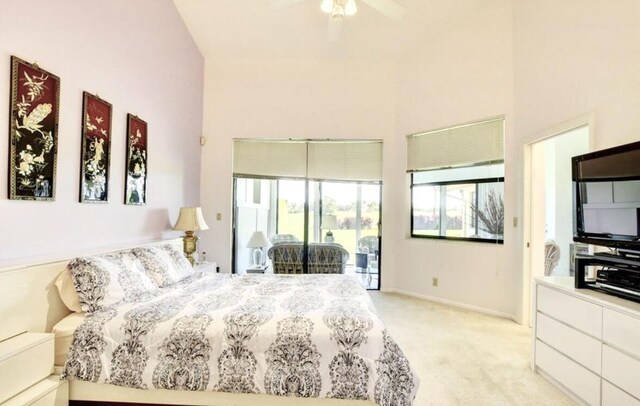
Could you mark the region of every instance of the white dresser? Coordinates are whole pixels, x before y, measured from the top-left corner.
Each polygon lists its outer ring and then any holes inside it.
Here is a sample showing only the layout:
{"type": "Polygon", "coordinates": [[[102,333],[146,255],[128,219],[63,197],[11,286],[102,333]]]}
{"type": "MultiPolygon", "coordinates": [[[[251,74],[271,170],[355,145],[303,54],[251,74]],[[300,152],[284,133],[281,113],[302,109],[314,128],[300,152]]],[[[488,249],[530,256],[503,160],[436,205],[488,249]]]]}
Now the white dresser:
{"type": "Polygon", "coordinates": [[[68,381],[60,381],[59,376],[52,375],[54,360],[54,345],[53,334],[37,333],[24,333],[0,342],[0,406],[20,406],[24,405],[43,406],[66,406],[68,402],[68,381]]]}
{"type": "Polygon", "coordinates": [[[536,279],[534,296],[535,302],[533,361],[535,370],[578,401],[590,405],[617,406],[640,406],[640,304],[590,290],[575,290],[573,277],[546,277],[536,279]]]}

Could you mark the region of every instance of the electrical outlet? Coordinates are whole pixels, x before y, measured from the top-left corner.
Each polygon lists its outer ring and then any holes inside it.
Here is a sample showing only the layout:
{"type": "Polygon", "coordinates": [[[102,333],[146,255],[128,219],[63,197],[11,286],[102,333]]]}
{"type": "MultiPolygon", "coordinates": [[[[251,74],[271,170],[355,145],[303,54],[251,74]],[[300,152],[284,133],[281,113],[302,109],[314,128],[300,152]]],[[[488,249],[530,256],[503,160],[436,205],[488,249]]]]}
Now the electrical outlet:
{"type": "Polygon", "coordinates": [[[439,279],[437,277],[433,277],[435,278],[432,278],[432,286],[437,287],[438,287],[439,283],[439,279]]]}

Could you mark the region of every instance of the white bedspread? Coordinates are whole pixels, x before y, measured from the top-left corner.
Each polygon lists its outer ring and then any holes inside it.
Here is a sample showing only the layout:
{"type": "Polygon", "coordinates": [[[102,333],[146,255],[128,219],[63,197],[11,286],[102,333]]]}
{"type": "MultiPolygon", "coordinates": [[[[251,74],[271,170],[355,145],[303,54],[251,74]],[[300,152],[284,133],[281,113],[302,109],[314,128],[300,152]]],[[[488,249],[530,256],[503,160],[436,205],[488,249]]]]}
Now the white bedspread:
{"type": "Polygon", "coordinates": [[[341,275],[248,275],[242,276],[208,273],[195,275],[177,285],[139,297],[136,301],[122,302],[88,316],[76,331],[63,374],[64,379],[76,379],[143,389],[156,388],[197,391],[218,391],[308,397],[325,397],[374,400],[377,404],[392,406],[411,405],[418,387],[418,380],[400,349],[389,335],[375,311],[368,294],[352,277],[341,275]]]}

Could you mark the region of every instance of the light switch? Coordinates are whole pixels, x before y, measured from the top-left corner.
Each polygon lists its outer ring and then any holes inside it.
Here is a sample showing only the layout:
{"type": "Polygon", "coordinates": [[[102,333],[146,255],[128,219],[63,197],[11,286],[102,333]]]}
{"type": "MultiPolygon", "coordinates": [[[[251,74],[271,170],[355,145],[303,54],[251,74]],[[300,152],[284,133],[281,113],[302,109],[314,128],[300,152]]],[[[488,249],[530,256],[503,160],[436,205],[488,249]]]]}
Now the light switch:
{"type": "Polygon", "coordinates": [[[222,214],[218,212],[216,215],[216,219],[217,221],[221,221],[222,217],[222,214]]]}
{"type": "Polygon", "coordinates": [[[513,217],[513,226],[515,229],[518,225],[518,219],[517,217],[513,217]]]}

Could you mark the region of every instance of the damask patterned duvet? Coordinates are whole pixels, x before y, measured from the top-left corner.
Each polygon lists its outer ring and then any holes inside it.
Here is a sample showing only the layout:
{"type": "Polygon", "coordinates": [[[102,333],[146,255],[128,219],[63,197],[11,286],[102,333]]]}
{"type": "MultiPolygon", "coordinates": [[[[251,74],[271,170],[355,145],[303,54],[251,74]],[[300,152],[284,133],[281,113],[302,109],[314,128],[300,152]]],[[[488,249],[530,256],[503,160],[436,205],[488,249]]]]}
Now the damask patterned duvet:
{"type": "Polygon", "coordinates": [[[341,275],[229,275],[198,273],[171,287],[145,293],[133,300],[124,301],[93,313],[77,328],[63,373],[63,379],[74,379],[144,389],[159,388],[192,391],[219,391],[239,393],[264,393],[273,395],[373,400],[379,405],[392,406],[411,405],[418,387],[418,380],[405,357],[376,315],[368,294],[353,277],[341,275]]]}

